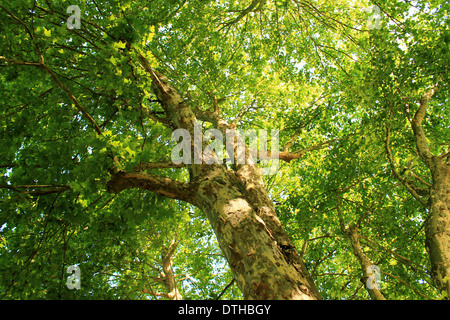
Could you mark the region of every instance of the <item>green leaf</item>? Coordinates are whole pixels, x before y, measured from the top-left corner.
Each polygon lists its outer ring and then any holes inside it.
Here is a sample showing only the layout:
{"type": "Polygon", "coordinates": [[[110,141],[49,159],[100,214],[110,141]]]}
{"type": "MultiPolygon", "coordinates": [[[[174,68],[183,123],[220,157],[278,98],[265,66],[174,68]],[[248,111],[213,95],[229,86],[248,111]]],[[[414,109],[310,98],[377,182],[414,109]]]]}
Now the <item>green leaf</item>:
{"type": "Polygon", "coordinates": [[[44,26],[43,28],[43,32],[46,37],[51,37],[52,32],[50,31],[52,30],[47,30],[44,26]]]}

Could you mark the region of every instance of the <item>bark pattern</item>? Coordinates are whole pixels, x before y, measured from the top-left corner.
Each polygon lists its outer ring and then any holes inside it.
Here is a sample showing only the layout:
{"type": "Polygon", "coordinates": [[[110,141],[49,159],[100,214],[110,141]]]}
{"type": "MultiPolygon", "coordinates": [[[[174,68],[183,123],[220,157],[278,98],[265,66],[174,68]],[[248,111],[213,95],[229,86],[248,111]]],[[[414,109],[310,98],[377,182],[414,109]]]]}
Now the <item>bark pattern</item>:
{"type": "Polygon", "coordinates": [[[444,162],[440,157],[433,157],[431,169],[433,182],[430,193],[430,210],[425,229],[426,235],[426,246],[431,262],[431,274],[434,281],[439,290],[447,293],[447,299],[450,299],[450,166],[444,162]]]}

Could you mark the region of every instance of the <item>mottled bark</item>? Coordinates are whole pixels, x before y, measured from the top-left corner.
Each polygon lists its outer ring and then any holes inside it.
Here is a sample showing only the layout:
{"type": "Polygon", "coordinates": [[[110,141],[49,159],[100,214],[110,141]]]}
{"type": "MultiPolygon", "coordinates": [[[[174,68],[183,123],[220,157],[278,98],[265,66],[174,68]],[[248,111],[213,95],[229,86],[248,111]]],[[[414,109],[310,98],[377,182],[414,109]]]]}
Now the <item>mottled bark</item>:
{"type": "Polygon", "coordinates": [[[447,292],[447,299],[450,299],[450,166],[444,162],[440,157],[433,157],[431,161],[431,170],[433,181],[430,193],[430,202],[429,215],[427,220],[425,229],[426,239],[426,247],[430,257],[431,267],[431,275],[436,285],[441,292],[447,292]]]}
{"type": "Polygon", "coordinates": [[[363,272],[362,282],[363,282],[372,300],[387,300],[381,292],[377,285],[370,287],[367,285],[367,281],[369,278],[368,270],[370,270],[370,267],[374,265],[363,251],[362,252],[361,245],[359,239],[360,238],[358,232],[356,228],[352,228],[348,230],[348,234],[352,247],[353,252],[357,258],[360,264],[361,268],[363,272]]]}
{"type": "Polygon", "coordinates": [[[374,285],[369,287],[367,284],[367,279],[368,281],[370,275],[368,274],[370,267],[374,265],[371,261],[363,251],[361,247],[360,240],[360,236],[358,230],[359,224],[356,224],[350,227],[346,227],[344,222],[341,207],[340,196],[341,195],[337,194],[337,201],[336,206],[339,220],[340,224],[340,228],[343,234],[349,239],[352,249],[353,253],[357,258],[362,270],[363,276],[361,279],[368,293],[372,300],[386,300],[379,287],[374,285]]]}
{"type": "Polygon", "coordinates": [[[181,300],[182,296],[178,289],[175,277],[172,266],[172,260],[177,244],[174,238],[168,247],[164,247],[161,254],[163,272],[162,276],[163,276],[168,298],[172,300],[181,300]]]}
{"type": "Polygon", "coordinates": [[[242,176],[231,171],[220,168],[216,168],[203,178],[199,186],[197,195],[199,206],[206,214],[214,230],[221,248],[235,276],[236,282],[243,293],[245,299],[318,299],[320,296],[292,242],[283,229],[281,224],[276,215],[271,201],[259,184],[259,180],[247,180],[242,176]]]}

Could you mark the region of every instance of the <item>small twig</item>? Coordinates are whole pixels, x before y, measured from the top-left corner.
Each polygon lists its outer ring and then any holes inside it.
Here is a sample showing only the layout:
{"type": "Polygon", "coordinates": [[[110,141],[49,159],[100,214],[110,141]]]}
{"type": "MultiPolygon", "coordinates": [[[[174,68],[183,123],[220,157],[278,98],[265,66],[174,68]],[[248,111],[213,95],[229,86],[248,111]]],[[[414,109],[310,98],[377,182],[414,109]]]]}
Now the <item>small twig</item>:
{"type": "Polygon", "coordinates": [[[219,300],[228,289],[230,287],[234,284],[235,280],[234,277],[231,281],[222,291],[217,297],[216,300],[219,300]]]}
{"type": "Polygon", "coordinates": [[[402,283],[411,289],[416,293],[421,296],[429,300],[433,300],[431,298],[421,293],[416,289],[406,282],[400,278],[392,274],[387,272],[382,271],[380,272],[393,278],[394,278],[402,283]]]}
{"type": "Polygon", "coordinates": [[[92,117],[84,108],[79,102],[78,100],[66,86],[59,80],[54,72],[46,65],[45,66],[44,60],[42,55],[40,55],[41,61],[41,65],[47,72],[50,76],[67,95],[74,104],[75,106],[93,126],[95,130],[99,135],[103,135],[101,128],[100,128],[92,117]]]}

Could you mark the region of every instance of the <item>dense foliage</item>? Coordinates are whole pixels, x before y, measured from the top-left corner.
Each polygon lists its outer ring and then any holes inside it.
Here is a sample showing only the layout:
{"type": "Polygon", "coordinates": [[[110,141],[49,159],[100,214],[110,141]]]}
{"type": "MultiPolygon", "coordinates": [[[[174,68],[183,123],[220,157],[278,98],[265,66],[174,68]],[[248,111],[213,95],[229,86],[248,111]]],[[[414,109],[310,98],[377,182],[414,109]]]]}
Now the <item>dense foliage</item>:
{"type": "MultiPolygon", "coordinates": [[[[433,85],[437,87],[423,124],[431,151],[436,155],[448,153],[450,142],[448,80],[450,62],[449,1],[328,1],[278,0],[216,1],[196,0],[108,1],[98,0],[72,1],[16,0],[0,2],[0,298],[5,299],[161,299],[167,297],[161,259],[173,242],[177,244],[171,261],[180,294],[186,299],[241,298],[240,293],[204,214],[194,206],[137,189],[110,194],[106,187],[113,166],[132,171],[142,164],[169,160],[172,147],[171,128],[165,127],[160,115],[162,110],[151,90],[151,80],[139,61],[140,55],[170,79],[191,106],[207,110],[219,107],[223,117],[241,129],[280,129],[280,145],[303,151],[298,159],[281,163],[278,174],[264,177],[282,223],[294,241],[324,299],[368,299],[361,266],[345,230],[357,227],[363,253],[381,270],[381,290],[387,299],[440,299],[442,295],[431,280],[423,226],[427,216],[428,188],[433,182],[429,171],[420,159],[410,122],[422,97],[433,85]],[[81,272],[81,290],[68,290],[66,267],[79,264],[81,272]],[[81,10],[81,29],[68,29],[69,5],[78,5],[81,10]],[[366,24],[374,15],[366,10],[375,3],[380,10],[380,29],[366,24]],[[422,193],[413,195],[406,185],[412,185],[422,193]]],[[[151,172],[184,181],[190,178],[186,168],[168,168],[151,172]]]]}

